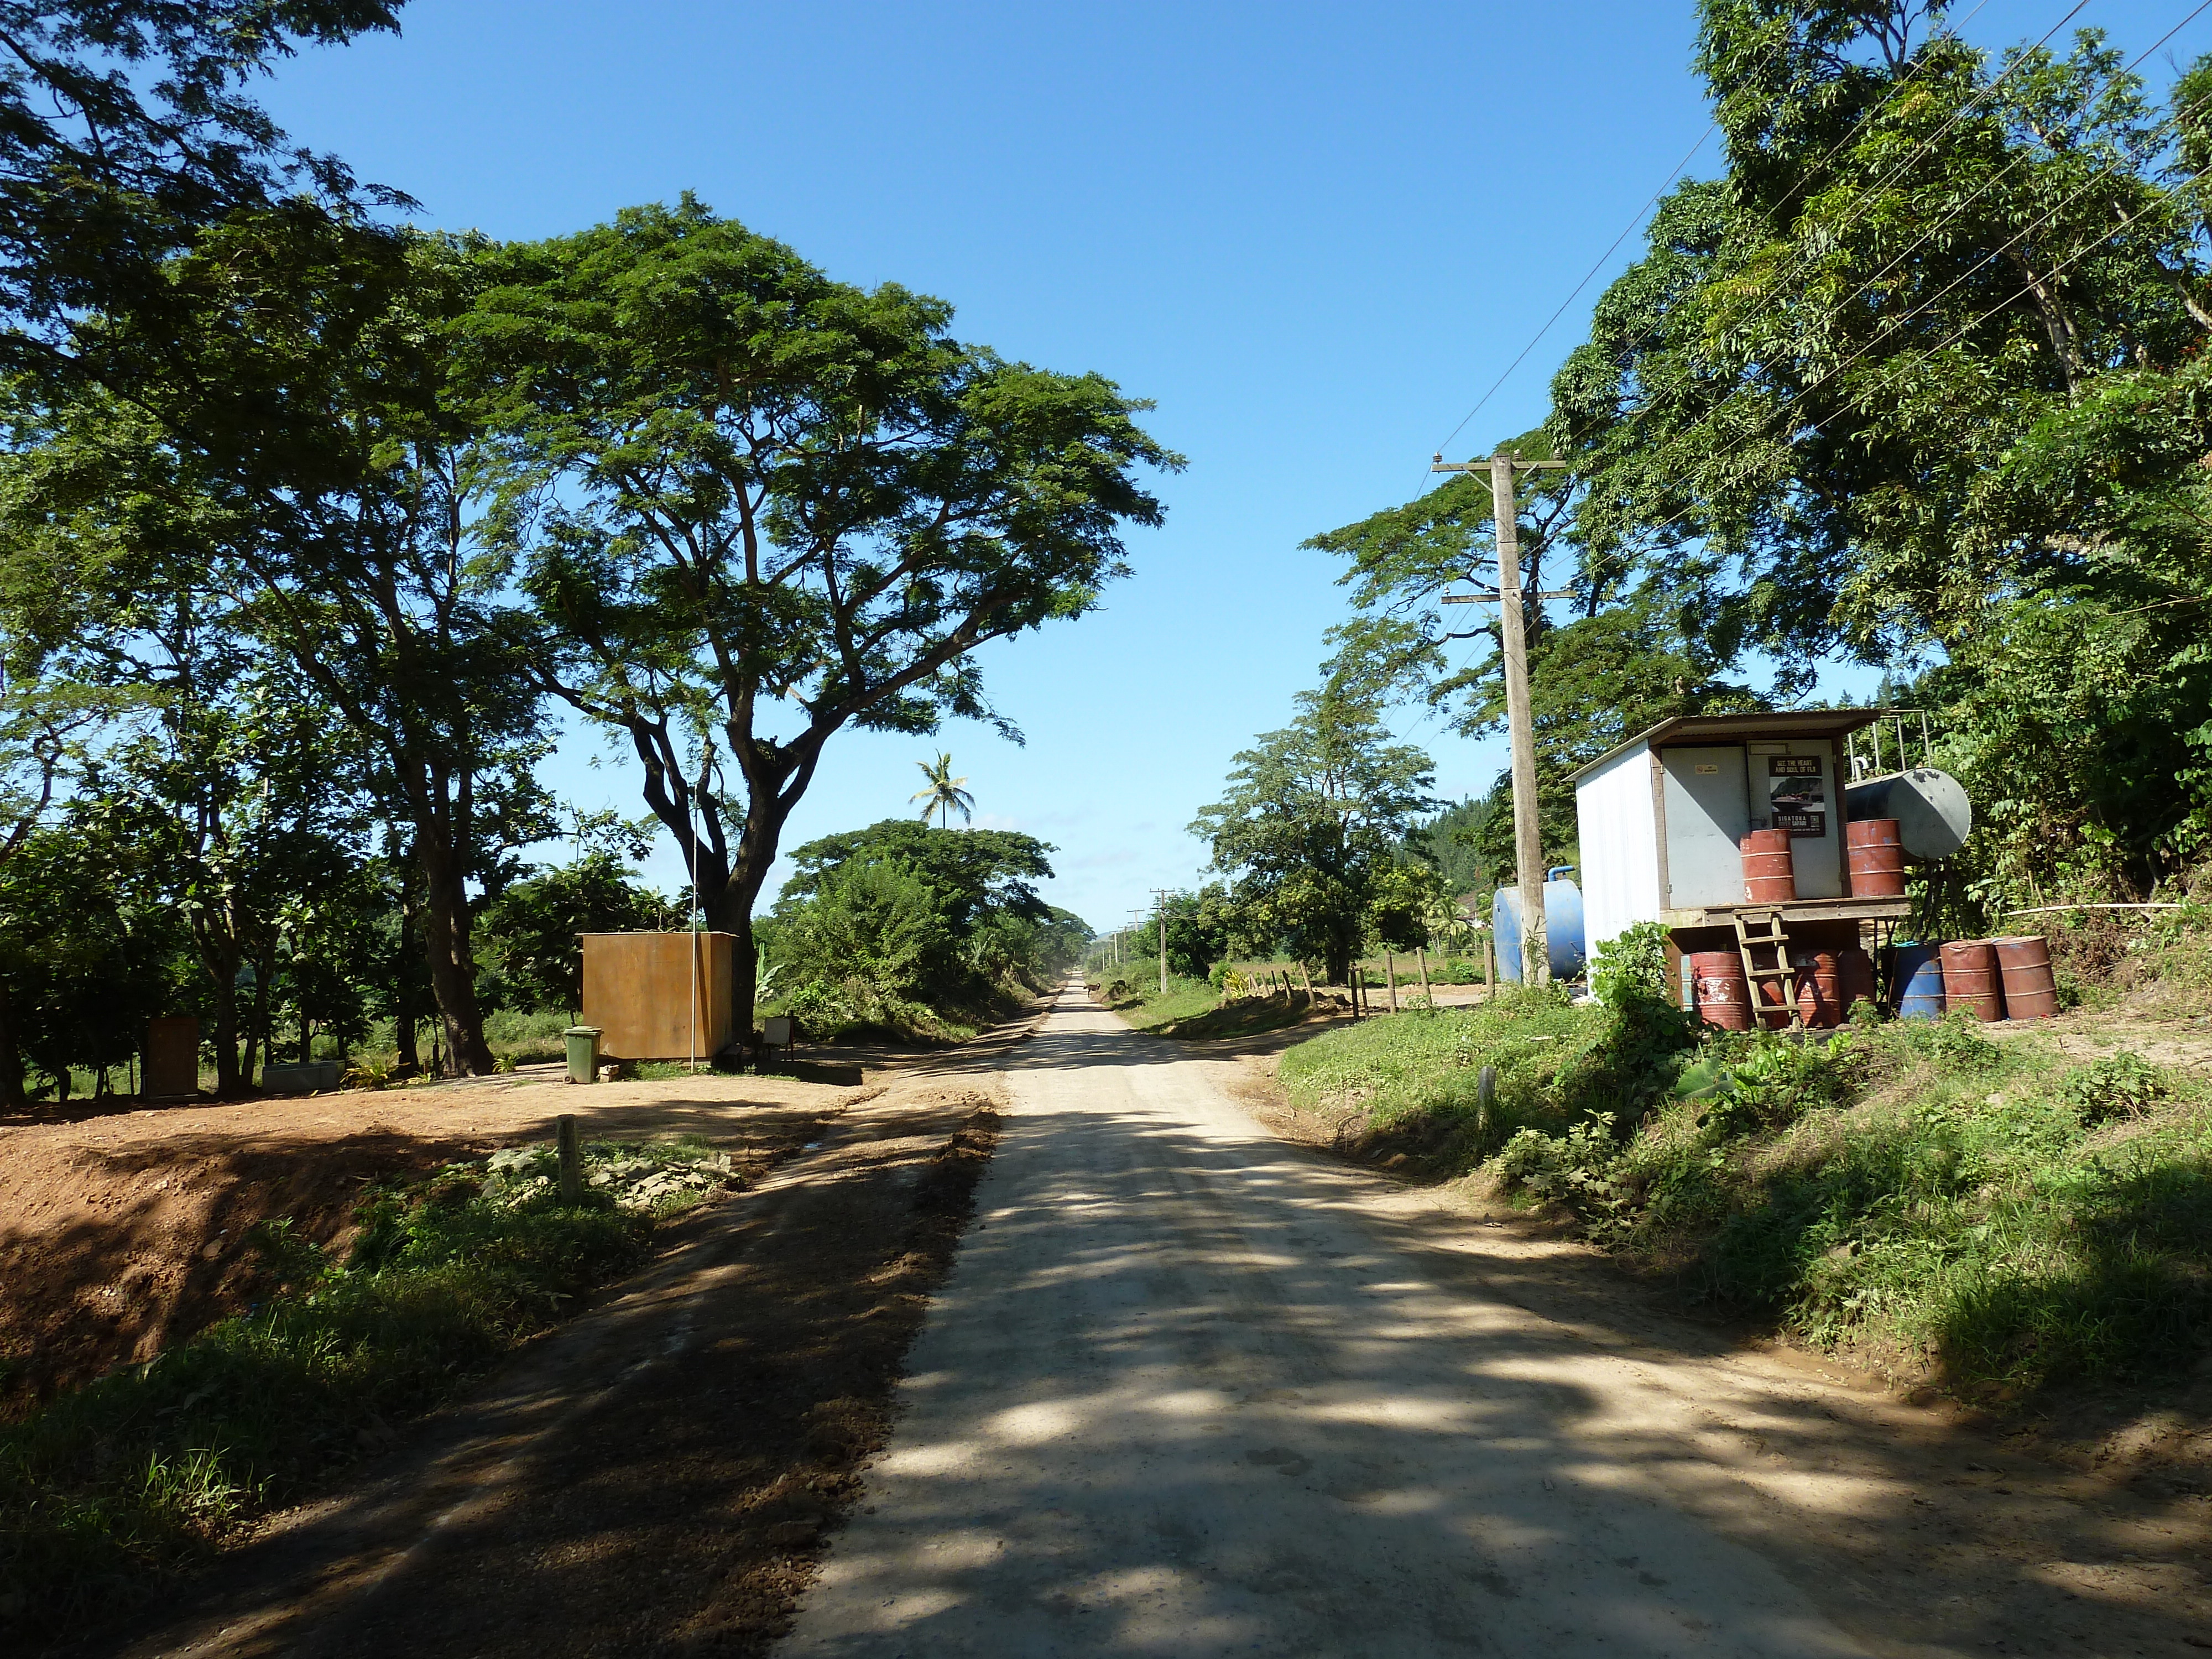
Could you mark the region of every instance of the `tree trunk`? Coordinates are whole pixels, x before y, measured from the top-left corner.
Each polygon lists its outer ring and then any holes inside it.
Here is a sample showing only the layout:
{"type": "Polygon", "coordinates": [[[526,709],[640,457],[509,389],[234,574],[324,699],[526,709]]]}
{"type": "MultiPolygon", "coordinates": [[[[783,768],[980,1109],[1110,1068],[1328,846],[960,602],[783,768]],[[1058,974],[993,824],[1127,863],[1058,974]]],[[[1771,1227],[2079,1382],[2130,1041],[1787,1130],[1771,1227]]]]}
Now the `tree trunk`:
{"type": "Polygon", "coordinates": [[[219,1098],[234,1098],[244,1091],[240,1066],[240,1028],[234,980],[237,968],[233,961],[223,972],[224,964],[210,963],[216,968],[214,1048],[216,1067],[216,1091],[219,1098]]]}
{"type": "Polygon", "coordinates": [[[419,1004],[408,962],[410,951],[417,945],[418,916],[410,882],[403,875],[401,884],[399,940],[392,990],[394,1040],[397,1053],[396,1074],[404,1078],[416,1075],[422,1071],[417,1040],[419,1004]]]}
{"type": "Polygon", "coordinates": [[[1324,948],[1324,978],[1326,982],[1351,985],[1351,952],[1348,946],[1332,940],[1324,948]]]}
{"type": "Polygon", "coordinates": [[[241,1067],[243,1078],[250,1083],[254,1074],[254,1042],[257,1039],[264,1066],[274,1052],[270,1027],[271,1018],[270,988],[274,970],[273,962],[258,962],[254,964],[256,975],[256,987],[250,1034],[241,1067]]]}
{"type": "Polygon", "coordinates": [[[429,974],[444,1036],[444,1068],[447,1075],[482,1075],[494,1073],[497,1065],[483,1036],[483,1018],[475,996],[471,927],[464,872],[443,836],[420,824],[416,836],[418,861],[424,878],[423,928],[429,974]]]}
{"type": "Polygon", "coordinates": [[[20,1109],[27,1106],[21,1054],[17,1047],[12,1015],[11,994],[3,975],[0,977],[0,1105],[20,1109]]]}

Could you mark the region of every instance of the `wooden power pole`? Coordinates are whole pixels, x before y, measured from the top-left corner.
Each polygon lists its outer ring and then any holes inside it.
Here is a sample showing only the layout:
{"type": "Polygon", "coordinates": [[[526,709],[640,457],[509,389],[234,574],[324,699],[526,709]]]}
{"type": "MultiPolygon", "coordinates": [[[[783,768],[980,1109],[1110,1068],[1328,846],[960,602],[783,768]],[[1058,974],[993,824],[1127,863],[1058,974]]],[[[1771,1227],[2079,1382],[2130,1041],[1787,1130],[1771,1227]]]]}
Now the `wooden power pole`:
{"type": "Polygon", "coordinates": [[[1168,992],[1168,968],[1165,932],[1164,900],[1168,896],[1168,890],[1153,890],[1156,896],[1156,913],[1158,943],[1159,989],[1164,997],[1168,992]]]}
{"type": "MultiPolygon", "coordinates": [[[[1448,596],[1445,603],[1472,603],[1493,597],[1499,605],[1501,644],[1505,683],[1515,830],[1516,880],[1521,900],[1522,982],[1530,986],[1549,983],[1550,973],[1543,891],[1544,872],[1528,682],[1525,620],[1518,560],[1516,469],[1565,468],[1566,462],[1520,460],[1501,448],[1487,460],[1447,464],[1438,456],[1432,460],[1431,471],[1474,472],[1487,469],[1492,479],[1499,586],[1494,595],[1448,596]]],[[[1539,599],[1557,596],[1540,592],[1539,599]]]]}

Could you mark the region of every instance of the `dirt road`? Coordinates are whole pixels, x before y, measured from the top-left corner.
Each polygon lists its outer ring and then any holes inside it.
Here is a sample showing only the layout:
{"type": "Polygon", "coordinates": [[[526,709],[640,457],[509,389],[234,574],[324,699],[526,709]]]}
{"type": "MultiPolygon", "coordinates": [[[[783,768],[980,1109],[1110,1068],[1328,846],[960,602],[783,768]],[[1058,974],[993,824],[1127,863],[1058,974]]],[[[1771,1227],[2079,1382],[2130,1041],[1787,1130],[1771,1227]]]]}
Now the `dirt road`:
{"type": "Polygon", "coordinates": [[[1041,1032],[1006,1057],[1011,1110],[962,1253],[909,1358],[903,1420],[779,1653],[793,1659],[910,1654],[1680,1655],[2189,1654],[2212,1644],[2201,1561],[2205,1504],[2186,1494],[2136,1501],[1963,1436],[1940,1419],[1781,1353],[1747,1353],[1611,1291],[1597,1297],[1537,1248],[1267,1133],[1218,1087],[1217,1068],[1127,1030],[1072,987],[1041,1032]]]}

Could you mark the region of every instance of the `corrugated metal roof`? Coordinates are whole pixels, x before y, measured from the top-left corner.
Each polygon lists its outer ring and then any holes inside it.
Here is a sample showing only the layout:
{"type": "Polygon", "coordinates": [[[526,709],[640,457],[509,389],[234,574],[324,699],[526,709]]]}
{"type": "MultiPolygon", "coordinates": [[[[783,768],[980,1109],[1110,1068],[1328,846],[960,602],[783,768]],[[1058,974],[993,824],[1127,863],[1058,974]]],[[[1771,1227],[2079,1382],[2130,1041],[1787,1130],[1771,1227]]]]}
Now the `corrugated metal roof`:
{"type": "Polygon", "coordinates": [[[1661,722],[1589,763],[1571,774],[1570,781],[1578,783],[1583,776],[1634,749],[1694,743],[1721,744],[1743,740],[1834,738],[1862,729],[1884,716],[1906,711],[1877,708],[1854,708],[1675,717],[1661,722]]]}

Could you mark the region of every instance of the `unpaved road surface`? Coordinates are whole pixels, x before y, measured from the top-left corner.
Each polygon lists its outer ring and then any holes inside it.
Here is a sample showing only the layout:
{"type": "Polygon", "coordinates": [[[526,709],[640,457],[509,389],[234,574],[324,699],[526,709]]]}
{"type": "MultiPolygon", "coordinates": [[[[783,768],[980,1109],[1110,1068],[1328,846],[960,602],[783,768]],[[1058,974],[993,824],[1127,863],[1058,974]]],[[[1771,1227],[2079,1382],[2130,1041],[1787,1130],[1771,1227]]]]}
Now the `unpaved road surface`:
{"type": "Polygon", "coordinates": [[[1270,1136],[1218,1085],[1224,1069],[1129,1030],[1072,987],[1040,1032],[1006,1056],[1010,1111],[961,1254],[909,1358],[902,1420],[779,1653],[785,1659],[939,1655],[1679,1655],[2193,1654],[2212,1646],[2201,1497],[2134,1498],[2002,1449],[1796,1356],[1746,1352],[1609,1292],[1577,1289],[1553,1259],[1379,1178],[1270,1136]]]}

